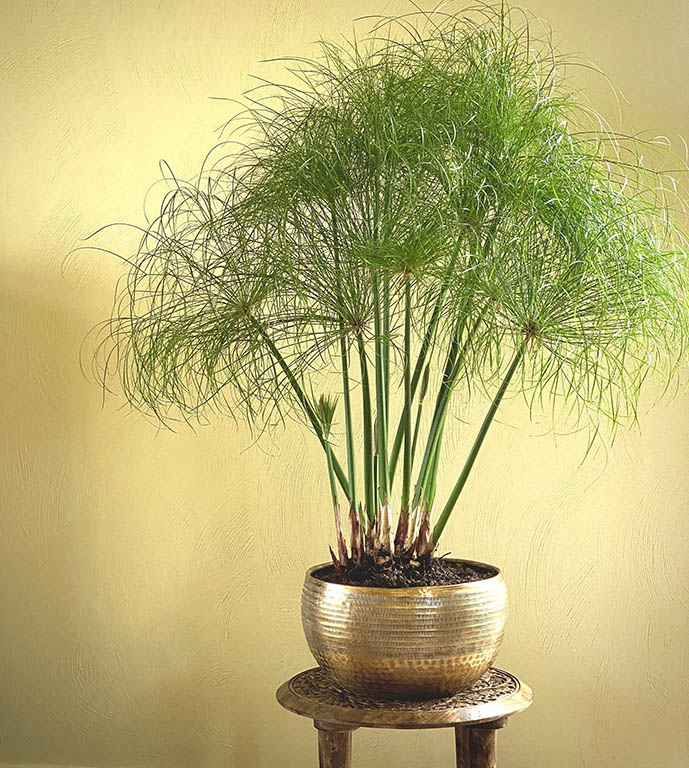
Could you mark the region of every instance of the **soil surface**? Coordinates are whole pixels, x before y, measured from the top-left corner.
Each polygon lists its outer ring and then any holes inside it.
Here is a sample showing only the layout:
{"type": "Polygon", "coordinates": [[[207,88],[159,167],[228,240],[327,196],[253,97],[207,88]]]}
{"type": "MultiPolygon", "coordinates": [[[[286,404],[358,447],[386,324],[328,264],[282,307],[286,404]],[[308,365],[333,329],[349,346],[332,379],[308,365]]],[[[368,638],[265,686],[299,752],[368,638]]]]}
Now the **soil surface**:
{"type": "Polygon", "coordinates": [[[435,558],[419,560],[386,557],[380,558],[367,557],[360,565],[352,564],[344,568],[338,573],[333,565],[329,565],[314,573],[315,577],[327,582],[355,586],[394,588],[452,585],[482,580],[496,575],[498,570],[488,567],[481,567],[453,560],[446,560],[442,558],[435,558]]]}

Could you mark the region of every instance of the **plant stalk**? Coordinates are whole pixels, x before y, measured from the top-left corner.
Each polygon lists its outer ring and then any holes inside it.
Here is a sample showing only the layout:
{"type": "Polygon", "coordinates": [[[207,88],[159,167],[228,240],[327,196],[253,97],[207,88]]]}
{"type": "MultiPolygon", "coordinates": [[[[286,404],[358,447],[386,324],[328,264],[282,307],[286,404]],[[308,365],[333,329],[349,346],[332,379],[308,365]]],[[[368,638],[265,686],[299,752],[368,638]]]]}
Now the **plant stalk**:
{"type": "Polygon", "coordinates": [[[419,396],[411,450],[412,455],[411,460],[411,467],[413,470],[413,467],[421,421],[425,396],[428,385],[430,370],[429,366],[426,366],[419,396]]]}
{"type": "Polygon", "coordinates": [[[465,485],[487,433],[510,382],[522,359],[526,349],[527,342],[522,342],[516,352],[508,370],[487,412],[464,465],[461,473],[451,492],[446,504],[433,529],[432,539],[434,548],[443,531],[461,493],[465,485]]]}
{"type": "MultiPolygon", "coordinates": [[[[340,317],[340,340],[341,370],[343,386],[347,459],[348,483],[350,491],[349,499],[355,510],[359,508],[356,477],[356,468],[349,377],[349,352],[347,345],[344,320],[340,317]]],[[[332,204],[330,208],[331,216],[335,263],[336,269],[338,297],[341,298],[339,240],[337,218],[335,209],[332,204]]]]}
{"type": "Polygon", "coordinates": [[[345,566],[348,561],[348,555],[342,527],[341,515],[337,493],[337,486],[336,486],[332,451],[328,436],[326,436],[326,455],[334,515],[338,553],[338,558],[340,565],[345,566]]]}
{"type": "MultiPolygon", "coordinates": [[[[446,279],[442,285],[428,326],[425,332],[415,365],[411,383],[412,398],[415,395],[419,380],[438,325],[443,304],[448,288],[448,283],[446,279]]],[[[393,482],[404,435],[404,423],[402,415],[399,421],[389,460],[389,474],[391,482],[393,482]]],[[[447,276],[451,275],[457,256],[456,252],[452,257],[447,270],[447,276]]]]}
{"type": "Polygon", "coordinates": [[[386,414],[387,410],[386,395],[386,365],[383,333],[384,329],[384,312],[381,308],[380,288],[378,275],[374,274],[375,345],[375,374],[377,429],[378,483],[381,504],[387,503],[389,496],[387,453],[387,425],[386,414]]]}
{"type": "Polygon", "coordinates": [[[402,416],[404,427],[404,442],[403,475],[401,499],[401,508],[408,513],[410,498],[412,449],[411,414],[412,405],[410,348],[411,342],[411,293],[409,275],[405,276],[404,294],[404,315],[404,408],[402,416]]]}
{"type": "Polygon", "coordinates": [[[403,363],[404,371],[403,375],[404,383],[404,403],[402,417],[404,425],[404,446],[403,475],[401,499],[401,506],[394,543],[395,552],[399,553],[404,552],[410,524],[410,493],[412,450],[411,417],[412,400],[411,389],[411,359],[410,355],[411,335],[411,309],[409,275],[405,275],[404,289],[404,358],[403,363]]]}
{"type": "Polygon", "coordinates": [[[346,341],[343,333],[340,340],[341,360],[345,421],[348,479],[348,483],[351,494],[350,498],[350,502],[356,510],[359,506],[358,499],[356,476],[356,465],[354,441],[349,378],[349,354],[346,341]]]}
{"type": "MultiPolygon", "coordinates": [[[[443,413],[452,391],[452,373],[459,370],[457,365],[459,342],[465,323],[465,318],[459,318],[448,354],[439,391],[436,397],[436,403],[417,480],[412,504],[416,507],[420,502],[435,447],[441,421],[443,417],[443,413]]],[[[470,333],[465,342],[462,354],[466,351],[471,337],[470,333]]],[[[474,329],[478,326],[475,324],[474,329]]]]}
{"type": "MultiPolygon", "coordinates": [[[[390,278],[385,274],[383,282],[383,337],[382,341],[383,361],[384,397],[385,413],[385,432],[386,454],[387,452],[389,419],[390,396],[390,363],[389,359],[390,355],[390,278]]],[[[389,457],[386,463],[389,476],[389,457]]],[[[391,491],[390,480],[388,475],[388,484],[391,491]]]]}
{"type": "MultiPolygon", "coordinates": [[[[316,413],[293,372],[285,361],[278,348],[262,326],[254,319],[254,325],[264,339],[274,357],[284,372],[312,426],[323,448],[327,452],[327,441],[323,434],[322,428],[316,413]]],[[[349,485],[345,474],[337,458],[333,453],[332,457],[335,474],[345,495],[351,502],[349,485]]]]}
{"type": "Polygon", "coordinates": [[[366,509],[369,525],[373,525],[376,516],[375,507],[375,493],[373,467],[373,437],[370,386],[365,346],[362,336],[358,333],[357,338],[361,372],[363,424],[364,481],[366,509]]]}

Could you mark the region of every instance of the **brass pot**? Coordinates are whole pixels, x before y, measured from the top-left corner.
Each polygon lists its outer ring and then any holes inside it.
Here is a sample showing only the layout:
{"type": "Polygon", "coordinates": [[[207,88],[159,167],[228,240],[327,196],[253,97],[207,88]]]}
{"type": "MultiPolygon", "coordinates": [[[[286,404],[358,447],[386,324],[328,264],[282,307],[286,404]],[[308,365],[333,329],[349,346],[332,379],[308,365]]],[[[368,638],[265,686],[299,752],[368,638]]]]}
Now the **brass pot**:
{"type": "Polygon", "coordinates": [[[302,592],[302,621],[308,645],[318,664],[329,671],[341,686],[352,691],[380,698],[417,699],[449,696],[477,681],[489,668],[497,655],[503,638],[507,600],[505,582],[499,570],[481,563],[461,561],[487,570],[488,576],[482,580],[454,585],[402,588],[376,588],[335,584],[321,580],[316,575],[326,564],[315,566],[307,571],[302,592]]]}

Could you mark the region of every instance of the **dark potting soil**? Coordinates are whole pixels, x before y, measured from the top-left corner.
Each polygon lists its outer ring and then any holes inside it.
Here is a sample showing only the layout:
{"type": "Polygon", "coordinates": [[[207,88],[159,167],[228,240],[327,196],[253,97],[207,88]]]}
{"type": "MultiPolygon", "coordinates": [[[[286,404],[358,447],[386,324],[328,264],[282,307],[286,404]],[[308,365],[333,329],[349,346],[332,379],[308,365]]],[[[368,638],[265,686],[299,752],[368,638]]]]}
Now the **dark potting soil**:
{"type": "Polygon", "coordinates": [[[436,558],[418,560],[386,557],[375,559],[369,556],[360,564],[351,564],[337,572],[334,565],[329,565],[314,573],[315,577],[327,582],[355,586],[394,588],[452,585],[482,580],[497,575],[497,569],[473,565],[459,561],[436,558]]]}

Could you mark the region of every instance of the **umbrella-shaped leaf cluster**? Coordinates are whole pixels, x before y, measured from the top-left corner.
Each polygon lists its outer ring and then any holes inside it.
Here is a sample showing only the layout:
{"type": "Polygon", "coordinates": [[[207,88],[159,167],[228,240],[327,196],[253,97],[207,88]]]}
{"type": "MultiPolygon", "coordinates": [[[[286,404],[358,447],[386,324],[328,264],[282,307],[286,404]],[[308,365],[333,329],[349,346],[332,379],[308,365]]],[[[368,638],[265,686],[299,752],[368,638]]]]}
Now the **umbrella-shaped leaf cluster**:
{"type": "Polygon", "coordinates": [[[661,175],[642,167],[640,140],[617,136],[559,84],[559,63],[547,35],[537,40],[522,16],[504,7],[479,6],[458,15],[441,11],[375,19],[367,35],[338,44],[323,41],[314,60],[284,59],[288,84],[263,83],[245,96],[245,108],[229,125],[232,136],[211,154],[213,161],[195,184],[176,183],[133,255],[97,354],[106,376],[117,374],[130,401],[163,419],[179,414],[188,419],[211,409],[238,414],[263,428],[288,413],[303,418],[325,448],[338,529],[338,564],[370,555],[417,557],[430,555],[457,501],[507,387],[523,390],[528,402],[548,400],[597,434],[602,423],[633,419],[640,385],[652,369],[669,381],[685,351],[688,318],[684,239],[675,222],[677,197],[661,175]],[[442,441],[456,389],[474,381],[492,393],[490,407],[449,499],[437,516],[433,512],[442,441]],[[338,485],[349,509],[351,555],[344,544],[338,506],[338,485]],[[346,458],[338,459],[332,435],[344,430],[346,458]],[[392,501],[399,493],[400,515],[394,527],[392,501]]]}

